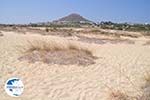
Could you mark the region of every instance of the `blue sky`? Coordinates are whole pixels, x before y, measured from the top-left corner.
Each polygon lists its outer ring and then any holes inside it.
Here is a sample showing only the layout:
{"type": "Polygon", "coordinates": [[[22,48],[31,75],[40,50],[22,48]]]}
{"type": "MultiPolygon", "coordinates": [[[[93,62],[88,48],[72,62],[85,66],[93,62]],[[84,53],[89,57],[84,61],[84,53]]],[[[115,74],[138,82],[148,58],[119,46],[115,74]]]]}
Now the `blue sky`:
{"type": "Polygon", "coordinates": [[[11,23],[9,24],[16,23],[25,23],[36,22],[51,21],[67,15],[71,13],[78,13],[83,16],[91,20],[96,22],[100,21],[104,21],[123,22],[142,23],[150,23],[150,0],[0,0],[0,23],[11,23]]]}

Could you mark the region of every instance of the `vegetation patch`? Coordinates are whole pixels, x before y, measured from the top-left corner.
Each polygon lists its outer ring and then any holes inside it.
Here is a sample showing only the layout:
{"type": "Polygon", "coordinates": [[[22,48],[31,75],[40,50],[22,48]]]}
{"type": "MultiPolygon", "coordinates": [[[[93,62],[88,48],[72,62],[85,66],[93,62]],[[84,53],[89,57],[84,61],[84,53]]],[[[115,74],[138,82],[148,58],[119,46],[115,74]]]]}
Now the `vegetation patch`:
{"type": "Polygon", "coordinates": [[[45,40],[40,40],[40,43],[33,42],[31,43],[30,41],[28,48],[22,57],[19,58],[20,61],[24,61],[25,60],[29,62],[29,63],[42,62],[47,64],[51,64],[68,65],[82,65],[84,66],[94,64],[95,62],[94,60],[98,58],[94,56],[93,56],[92,52],[87,49],[79,48],[76,46],[72,44],[68,45],[65,47],[64,47],[60,44],[58,45],[47,42],[43,41],[45,40]]]}
{"type": "Polygon", "coordinates": [[[119,91],[112,91],[109,95],[109,96],[108,100],[137,100],[137,98],[135,97],[128,96],[127,94],[118,90],[119,91]]]}
{"type": "Polygon", "coordinates": [[[110,96],[111,99],[109,100],[129,100],[127,95],[124,94],[120,92],[114,92],[116,93],[111,93],[110,96]]]}
{"type": "Polygon", "coordinates": [[[103,38],[102,39],[98,38],[92,38],[81,36],[79,36],[79,41],[85,42],[88,43],[103,44],[108,43],[114,44],[123,43],[130,44],[134,44],[134,41],[126,39],[117,38],[113,39],[103,38]]]}
{"type": "Polygon", "coordinates": [[[131,31],[140,32],[138,31],[144,32],[142,31],[146,32],[144,31],[149,32],[150,30],[150,24],[135,24],[121,23],[114,23],[110,21],[106,22],[102,22],[97,25],[98,26],[102,28],[103,29],[109,29],[118,30],[131,31]]]}
{"type": "Polygon", "coordinates": [[[87,31],[83,30],[79,33],[83,33],[88,34],[86,33],[91,34],[102,35],[114,37],[120,38],[121,36],[125,37],[136,38],[141,37],[139,35],[127,32],[122,32],[124,33],[120,32],[113,32],[105,31],[98,29],[93,29],[89,30],[85,30],[87,31]]]}
{"type": "Polygon", "coordinates": [[[145,83],[146,84],[142,87],[143,93],[143,94],[141,98],[138,100],[150,100],[150,73],[148,72],[147,71],[144,77],[145,83]]]}
{"type": "Polygon", "coordinates": [[[144,44],[142,45],[146,45],[144,46],[149,45],[150,45],[150,41],[148,41],[144,44]]]}
{"type": "Polygon", "coordinates": [[[149,37],[150,35],[150,31],[146,32],[141,32],[142,35],[146,37],[149,37]]]}
{"type": "Polygon", "coordinates": [[[47,33],[42,35],[54,35],[64,37],[69,37],[75,35],[72,29],[67,29],[52,27],[54,28],[48,28],[48,26],[45,30],[46,32],[47,33]]]}
{"type": "Polygon", "coordinates": [[[0,36],[5,36],[1,33],[3,32],[0,32],[0,36]]]}

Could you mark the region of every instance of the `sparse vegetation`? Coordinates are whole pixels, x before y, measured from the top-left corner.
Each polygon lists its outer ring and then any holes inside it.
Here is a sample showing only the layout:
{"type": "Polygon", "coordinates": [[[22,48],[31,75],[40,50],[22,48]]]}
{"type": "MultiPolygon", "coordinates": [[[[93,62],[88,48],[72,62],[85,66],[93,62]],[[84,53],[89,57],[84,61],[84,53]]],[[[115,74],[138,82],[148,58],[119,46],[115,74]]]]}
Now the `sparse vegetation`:
{"type": "Polygon", "coordinates": [[[47,32],[49,32],[49,29],[47,28],[44,30],[47,32]]]}
{"type": "Polygon", "coordinates": [[[72,33],[68,33],[68,36],[73,36],[73,34],[72,33]]]}
{"type": "Polygon", "coordinates": [[[138,100],[150,100],[150,73],[148,72],[147,71],[144,77],[145,83],[146,84],[142,87],[143,93],[143,94],[141,98],[138,100]]]}
{"type": "Polygon", "coordinates": [[[111,29],[118,30],[131,31],[148,31],[149,33],[150,29],[150,24],[135,24],[121,23],[114,23],[110,21],[106,22],[101,21],[103,22],[100,23],[96,25],[100,27],[103,29],[111,29]]]}
{"type": "Polygon", "coordinates": [[[144,44],[142,45],[146,45],[144,46],[149,45],[150,45],[150,41],[148,41],[144,44]]]}
{"type": "Polygon", "coordinates": [[[51,30],[49,31],[51,31],[53,32],[58,31],[57,27],[53,27],[49,29],[51,30]]]}
{"type": "Polygon", "coordinates": [[[1,31],[0,32],[0,36],[4,36],[1,31]]]}
{"type": "Polygon", "coordinates": [[[53,64],[68,65],[73,64],[82,65],[86,65],[95,64],[94,59],[96,59],[96,57],[94,57],[91,51],[85,48],[81,47],[79,47],[81,46],[76,44],[70,43],[66,44],[68,45],[57,44],[57,43],[53,41],[49,42],[43,40],[40,40],[36,41],[28,42],[29,44],[26,50],[25,55],[19,58],[19,60],[26,60],[30,62],[30,63],[39,62],[43,62],[49,64],[53,64]]]}
{"type": "Polygon", "coordinates": [[[138,100],[138,98],[127,95],[127,93],[125,92],[123,92],[119,90],[115,91],[117,90],[112,90],[114,91],[111,91],[109,95],[108,100],[138,100]]]}
{"type": "Polygon", "coordinates": [[[144,79],[146,82],[146,86],[150,86],[150,72],[144,72],[146,73],[144,77],[144,79]]]}
{"type": "Polygon", "coordinates": [[[138,38],[139,36],[135,34],[133,34],[126,32],[123,33],[119,32],[121,33],[117,32],[111,32],[98,29],[94,28],[96,29],[92,29],[89,31],[85,32],[83,32],[87,34],[87,33],[101,35],[111,36],[115,37],[120,38],[121,36],[134,38],[138,38]]]}
{"type": "Polygon", "coordinates": [[[112,92],[110,95],[109,99],[112,100],[129,100],[127,95],[119,91],[115,92],[112,92]]]}
{"type": "Polygon", "coordinates": [[[142,35],[146,36],[150,36],[150,31],[148,32],[141,32],[142,35]]]}

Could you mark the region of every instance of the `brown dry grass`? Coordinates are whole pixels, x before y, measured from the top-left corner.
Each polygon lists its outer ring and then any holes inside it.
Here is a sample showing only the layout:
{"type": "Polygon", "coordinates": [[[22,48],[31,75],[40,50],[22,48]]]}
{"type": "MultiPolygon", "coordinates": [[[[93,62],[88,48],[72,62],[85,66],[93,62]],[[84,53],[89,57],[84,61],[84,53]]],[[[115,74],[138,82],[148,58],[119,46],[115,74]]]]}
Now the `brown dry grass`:
{"type": "Polygon", "coordinates": [[[78,44],[71,42],[61,44],[61,43],[54,41],[39,40],[36,40],[32,41],[28,41],[28,46],[26,48],[26,52],[25,50],[24,56],[20,57],[19,60],[26,60],[30,62],[31,63],[39,62],[43,62],[48,64],[52,64],[69,65],[73,64],[82,65],[86,65],[95,64],[94,59],[96,59],[97,58],[93,56],[92,51],[88,50],[88,48],[83,48],[85,47],[80,46],[80,44],[78,44]]]}
{"type": "Polygon", "coordinates": [[[133,38],[138,38],[139,36],[135,34],[127,32],[123,33],[119,32],[120,31],[116,32],[112,32],[105,30],[105,31],[98,29],[91,29],[87,31],[84,30],[80,32],[84,33],[88,34],[86,33],[91,34],[102,35],[114,37],[120,38],[121,36],[133,38]]]}
{"type": "Polygon", "coordinates": [[[144,81],[145,79],[145,84],[142,88],[143,90],[143,94],[141,98],[138,100],[150,100],[150,73],[149,72],[145,72],[144,81]]]}
{"type": "Polygon", "coordinates": [[[109,99],[107,100],[131,100],[128,95],[118,90],[119,91],[112,91],[109,95],[109,99]]]}
{"type": "Polygon", "coordinates": [[[146,82],[147,83],[150,85],[150,73],[149,72],[145,72],[146,74],[144,77],[144,79],[146,82]]]}
{"type": "Polygon", "coordinates": [[[0,32],[0,36],[4,36],[1,31],[0,32]]]}
{"type": "Polygon", "coordinates": [[[144,44],[142,45],[150,45],[150,41],[148,41],[144,44]]]}
{"type": "Polygon", "coordinates": [[[111,90],[111,93],[110,91],[109,96],[107,100],[150,100],[148,99],[142,99],[137,96],[137,97],[132,96],[127,94],[127,92],[119,90],[111,90]]]}

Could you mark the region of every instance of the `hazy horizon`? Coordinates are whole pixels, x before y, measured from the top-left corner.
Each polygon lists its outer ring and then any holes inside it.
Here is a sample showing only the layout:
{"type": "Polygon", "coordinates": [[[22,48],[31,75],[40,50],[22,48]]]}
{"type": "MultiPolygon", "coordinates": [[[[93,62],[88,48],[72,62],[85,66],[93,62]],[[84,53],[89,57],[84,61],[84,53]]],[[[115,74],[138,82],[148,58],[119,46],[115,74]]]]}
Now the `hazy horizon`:
{"type": "Polygon", "coordinates": [[[124,1],[118,0],[108,0],[110,1],[102,0],[88,0],[84,1],[79,0],[73,1],[61,0],[63,1],[57,0],[30,0],[23,0],[25,1],[15,0],[12,1],[8,0],[0,0],[0,7],[1,5],[0,14],[1,12],[0,19],[0,24],[24,24],[40,22],[49,22],[60,18],[68,15],[72,13],[76,13],[92,21],[97,22],[106,21],[110,21],[120,23],[128,22],[129,23],[150,23],[150,1],[148,0],[128,0],[124,1]]]}

